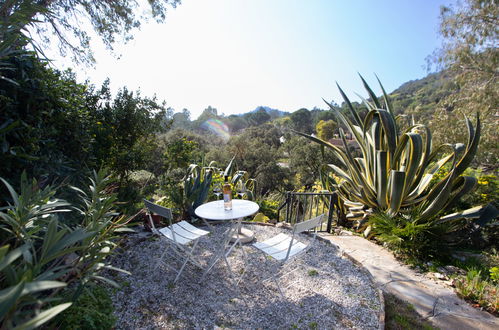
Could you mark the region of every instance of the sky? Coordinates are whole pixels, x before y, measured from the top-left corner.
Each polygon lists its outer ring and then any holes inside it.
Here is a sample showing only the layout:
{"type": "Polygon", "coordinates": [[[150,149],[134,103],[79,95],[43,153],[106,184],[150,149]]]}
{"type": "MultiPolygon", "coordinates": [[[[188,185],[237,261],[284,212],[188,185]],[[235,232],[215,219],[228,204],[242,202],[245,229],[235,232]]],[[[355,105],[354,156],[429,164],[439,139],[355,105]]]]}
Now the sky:
{"type": "MultiPolygon", "coordinates": [[[[76,68],[79,79],[88,79],[99,86],[109,76],[113,90],[124,86],[132,90],[140,89],[143,96],[155,95],[178,112],[185,108],[189,110],[193,120],[208,106],[216,107],[219,114],[229,115],[248,112],[261,105],[290,112],[303,108],[327,108],[322,99],[340,104],[342,99],[335,85],[336,81],[353,100],[357,99],[355,92],[365,96],[358,73],[362,74],[377,92],[376,73],[387,91],[392,91],[407,81],[421,78],[426,75],[425,60],[441,43],[438,34],[439,6],[452,2],[441,0],[352,0],[348,1],[322,0],[182,0],[182,4],[168,11],[165,24],[144,23],[139,31],[135,31],[133,40],[124,45],[115,45],[120,58],[113,57],[97,40],[92,42],[97,62],[95,68],[76,68]]],[[[67,66],[67,62],[56,58],[55,65],[61,68],[67,66]]]]}

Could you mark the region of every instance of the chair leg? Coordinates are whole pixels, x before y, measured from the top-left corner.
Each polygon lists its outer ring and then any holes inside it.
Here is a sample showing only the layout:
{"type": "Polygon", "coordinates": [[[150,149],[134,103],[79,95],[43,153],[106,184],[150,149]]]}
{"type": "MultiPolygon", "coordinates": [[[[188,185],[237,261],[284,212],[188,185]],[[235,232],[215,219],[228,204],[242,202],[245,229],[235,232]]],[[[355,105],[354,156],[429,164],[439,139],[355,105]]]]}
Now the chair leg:
{"type": "Polygon", "coordinates": [[[153,269],[155,270],[159,267],[162,262],[164,262],[165,255],[169,254],[168,253],[168,251],[171,247],[172,246],[168,243],[167,242],[167,246],[164,250],[160,258],[159,257],[157,264],[156,262],[156,267],[153,269]]]}
{"type": "Polygon", "coordinates": [[[173,282],[175,284],[178,280],[180,276],[183,271],[189,260],[189,259],[190,258],[186,257],[184,262],[183,263],[181,267],[178,271],[177,275],[173,282]]]}
{"type": "Polygon", "coordinates": [[[164,263],[166,267],[176,272],[177,274],[173,282],[176,283],[180,277],[185,268],[189,262],[198,267],[203,268],[199,261],[194,258],[194,252],[200,240],[198,239],[194,241],[193,246],[189,249],[183,247],[175,246],[169,243],[162,254],[157,263],[155,269],[157,269],[161,263],[164,263]],[[183,263],[181,264],[183,265],[179,268],[172,267],[169,263],[164,260],[167,254],[183,263]],[[171,255],[169,252],[170,248],[172,251],[171,255]]]}
{"type": "Polygon", "coordinates": [[[272,277],[279,291],[280,295],[283,301],[284,299],[285,301],[285,297],[284,292],[283,292],[279,282],[277,278],[278,277],[272,277]]]}

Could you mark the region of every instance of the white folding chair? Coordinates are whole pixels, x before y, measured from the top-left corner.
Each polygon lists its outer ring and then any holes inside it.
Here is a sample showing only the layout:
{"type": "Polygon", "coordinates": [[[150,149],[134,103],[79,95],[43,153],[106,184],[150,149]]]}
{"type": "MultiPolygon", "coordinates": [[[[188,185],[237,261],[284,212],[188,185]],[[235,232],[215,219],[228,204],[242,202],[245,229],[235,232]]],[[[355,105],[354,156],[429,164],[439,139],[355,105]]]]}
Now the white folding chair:
{"type": "Polygon", "coordinates": [[[172,213],[170,209],[161,206],[144,199],[144,203],[148,211],[148,215],[152,232],[157,235],[166,238],[169,244],[158,261],[157,268],[162,261],[166,266],[177,273],[176,277],[173,283],[176,283],[188,262],[201,268],[204,268],[194,254],[196,248],[200,238],[210,233],[209,232],[198,228],[185,221],[181,221],[172,225],[172,213]],[[169,223],[169,226],[159,229],[155,227],[154,222],[151,215],[154,213],[167,219],[169,223]],[[169,263],[164,260],[170,249],[172,250],[171,255],[182,262],[182,265],[178,270],[169,263]]]}
{"type": "Polygon", "coordinates": [[[285,274],[282,273],[282,267],[294,257],[306,251],[315,241],[317,233],[317,228],[320,227],[325,215],[325,213],[314,218],[295,224],[293,227],[291,236],[281,233],[273,237],[262,242],[258,242],[253,244],[254,247],[261,251],[266,255],[278,261],[278,270],[274,275],[263,281],[264,283],[272,278],[276,284],[283,299],[284,295],[278,279],[283,276],[294,271],[294,270],[285,274]],[[307,245],[295,239],[297,235],[303,232],[312,230],[314,230],[313,241],[307,245]]]}

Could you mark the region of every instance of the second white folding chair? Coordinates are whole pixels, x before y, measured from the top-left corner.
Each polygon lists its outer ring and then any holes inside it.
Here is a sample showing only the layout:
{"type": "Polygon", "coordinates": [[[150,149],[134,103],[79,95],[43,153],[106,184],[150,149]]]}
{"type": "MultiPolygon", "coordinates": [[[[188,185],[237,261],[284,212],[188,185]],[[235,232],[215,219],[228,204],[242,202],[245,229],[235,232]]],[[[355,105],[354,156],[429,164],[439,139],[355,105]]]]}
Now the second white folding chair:
{"type": "Polygon", "coordinates": [[[321,226],[325,213],[314,218],[298,223],[293,226],[292,234],[291,236],[281,233],[273,237],[262,242],[258,242],[253,244],[254,247],[261,251],[266,255],[278,261],[278,271],[263,282],[272,279],[276,284],[282,297],[285,297],[278,279],[286,274],[282,274],[282,267],[293,258],[307,250],[315,240],[317,232],[317,228],[321,226]],[[313,230],[314,230],[313,241],[308,245],[297,240],[297,235],[303,232],[313,230]]]}
{"type": "Polygon", "coordinates": [[[152,232],[157,235],[166,238],[169,244],[158,261],[158,266],[162,262],[169,268],[173,270],[177,273],[173,283],[176,283],[187,264],[190,263],[202,268],[204,268],[194,253],[200,238],[210,233],[209,232],[196,227],[185,221],[181,221],[172,225],[172,213],[170,209],[161,206],[153,203],[147,200],[144,200],[144,204],[148,210],[148,215],[152,232]],[[167,219],[170,225],[164,228],[156,229],[151,214],[157,214],[167,219]],[[182,264],[180,268],[175,268],[164,259],[171,249],[171,255],[180,260],[182,264]]]}

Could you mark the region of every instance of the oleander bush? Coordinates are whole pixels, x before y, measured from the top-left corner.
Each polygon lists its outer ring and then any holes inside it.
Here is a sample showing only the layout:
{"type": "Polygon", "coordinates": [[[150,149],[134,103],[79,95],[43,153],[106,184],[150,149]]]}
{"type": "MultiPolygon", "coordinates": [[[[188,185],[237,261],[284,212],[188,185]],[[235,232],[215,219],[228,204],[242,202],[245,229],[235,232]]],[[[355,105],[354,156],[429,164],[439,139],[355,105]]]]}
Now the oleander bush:
{"type": "Polygon", "coordinates": [[[101,170],[89,178],[89,185],[86,189],[72,188],[80,198],[80,204],[71,204],[56,197],[57,189],[50,186],[42,188],[37,180],[28,180],[27,174],[21,176],[19,193],[5,179],[0,179],[11,196],[1,204],[6,205],[0,209],[0,301],[0,328],[35,328],[45,323],[70,306],[73,302],[64,302],[63,298],[66,288],[70,286],[80,292],[88,283],[97,281],[118,286],[114,281],[102,276],[101,271],[105,269],[121,270],[109,266],[106,261],[116,245],[114,240],[119,232],[127,231],[126,225],[128,218],[119,215],[114,211],[117,199],[116,194],[109,191],[110,178],[105,171],[101,170]],[[63,219],[75,218],[70,221],[62,221],[61,214],[67,214],[63,219]]]}

